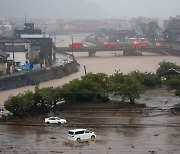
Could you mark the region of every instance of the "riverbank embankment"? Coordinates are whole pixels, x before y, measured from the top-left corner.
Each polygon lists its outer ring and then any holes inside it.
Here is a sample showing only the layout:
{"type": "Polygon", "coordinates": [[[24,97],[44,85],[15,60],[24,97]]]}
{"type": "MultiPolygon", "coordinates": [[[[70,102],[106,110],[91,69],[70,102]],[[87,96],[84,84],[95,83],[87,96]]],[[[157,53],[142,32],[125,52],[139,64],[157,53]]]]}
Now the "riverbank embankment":
{"type": "Polygon", "coordinates": [[[79,64],[75,61],[63,65],[55,66],[48,68],[43,69],[35,70],[30,71],[17,74],[9,76],[5,76],[1,78],[0,79],[0,91],[3,91],[17,88],[24,87],[26,86],[39,84],[39,83],[55,79],[58,79],[71,74],[77,72],[79,68],[79,64]]]}

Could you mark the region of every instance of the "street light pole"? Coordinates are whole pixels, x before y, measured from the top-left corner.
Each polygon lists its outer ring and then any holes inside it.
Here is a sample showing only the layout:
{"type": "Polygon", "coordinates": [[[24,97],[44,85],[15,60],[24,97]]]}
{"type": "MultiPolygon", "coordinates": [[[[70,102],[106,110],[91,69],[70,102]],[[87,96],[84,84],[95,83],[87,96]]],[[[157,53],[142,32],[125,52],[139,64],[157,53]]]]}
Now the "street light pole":
{"type": "Polygon", "coordinates": [[[137,50],[138,52],[139,50],[139,39],[137,34],[137,48],[136,46],[137,50]]]}

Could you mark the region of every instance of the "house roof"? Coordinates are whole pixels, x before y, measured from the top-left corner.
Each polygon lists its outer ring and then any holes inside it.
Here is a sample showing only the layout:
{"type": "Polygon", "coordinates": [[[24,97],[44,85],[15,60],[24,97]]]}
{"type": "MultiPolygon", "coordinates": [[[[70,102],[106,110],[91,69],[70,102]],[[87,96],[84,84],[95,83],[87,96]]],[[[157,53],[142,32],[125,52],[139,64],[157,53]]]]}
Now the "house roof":
{"type": "Polygon", "coordinates": [[[21,37],[27,39],[39,39],[46,38],[50,38],[49,34],[21,34],[21,37]]]}
{"type": "Polygon", "coordinates": [[[25,52],[26,50],[25,46],[21,45],[22,46],[15,46],[9,45],[5,47],[5,51],[8,52],[14,52],[12,51],[17,52],[25,52]]]}
{"type": "Polygon", "coordinates": [[[0,56],[7,57],[9,55],[7,53],[0,49],[0,56]]]}
{"type": "Polygon", "coordinates": [[[7,37],[0,37],[0,43],[13,43],[11,42],[16,43],[28,43],[31,41],[21,38],[7,37]]]}
{"type": "Polygon", "coordinates": [[[163,32],[163,33],[170,32],[175,34],[176,33],[180,34],[180,28],[168,28],[164,31],[163,32]]]}
{"type": "Polygon", "coordinates": [[[4,45],[2,44],[0,44],[0,49],[4,49],[4,45]]]}

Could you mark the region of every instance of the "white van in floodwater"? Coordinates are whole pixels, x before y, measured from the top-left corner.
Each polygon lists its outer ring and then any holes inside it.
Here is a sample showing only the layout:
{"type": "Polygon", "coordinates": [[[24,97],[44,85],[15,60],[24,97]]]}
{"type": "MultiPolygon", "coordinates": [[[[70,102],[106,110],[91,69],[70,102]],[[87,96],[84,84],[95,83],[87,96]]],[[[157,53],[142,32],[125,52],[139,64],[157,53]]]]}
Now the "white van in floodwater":
{"type": "Polygon", "coordinates": [[[94,140],[96,137],[95,133],[87,129],[75,129],[73,130],[69,130],[68,135],[68,140],[74,141],[78,141],[90,139],[94,140]]]}

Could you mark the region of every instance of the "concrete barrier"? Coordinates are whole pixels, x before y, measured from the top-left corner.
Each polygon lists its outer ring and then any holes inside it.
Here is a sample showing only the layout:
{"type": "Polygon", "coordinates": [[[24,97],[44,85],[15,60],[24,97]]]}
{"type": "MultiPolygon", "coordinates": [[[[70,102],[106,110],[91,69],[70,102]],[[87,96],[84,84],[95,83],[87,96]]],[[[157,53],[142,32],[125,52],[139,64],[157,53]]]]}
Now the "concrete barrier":
{"type": "Polygon", "coordinates": [[[73,61],[73,62],[65,64],[66,65],[54,66],[49,68],[43,69],[33,70],[26,72],[10,76],[5,76],[2,78],[0,78],[0,91],[8,90],[26,86],[31,85],[35,85],[41,82],[43,82],[55,79],[61,78],[65,76],[69,75],[78,71],[79,69],[79,64],[75,61],[73,61]]]}

